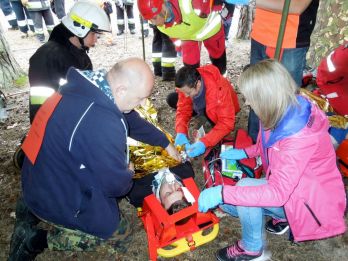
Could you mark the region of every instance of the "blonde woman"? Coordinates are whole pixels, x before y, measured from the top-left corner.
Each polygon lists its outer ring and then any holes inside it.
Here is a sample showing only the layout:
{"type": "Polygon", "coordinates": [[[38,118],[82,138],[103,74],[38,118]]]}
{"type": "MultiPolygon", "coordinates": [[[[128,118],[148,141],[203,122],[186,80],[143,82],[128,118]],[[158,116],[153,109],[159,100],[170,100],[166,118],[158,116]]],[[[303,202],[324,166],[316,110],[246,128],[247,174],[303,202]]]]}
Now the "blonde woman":
{"type": "Polygon", "coordinates": [[[219,250],[216,255],[218,260],[265,260],[270,257],[264,251],[263,232],[264,216],[269,216],[273,218],[266,224],[266,228],[269,232],[277,234],[284,233],[289,226],[296,241],[314,240],[334,236],[345,232],[344,212],[346,205],[345,192],[341,176],[336,166],[336,156],[328,132],[328,121],[324,113],[316,106],[303,97],[296,94],[296,85],[289,73],[280,63],[272,60],[264,60],[250,67],[242,74],[239,80],[239,86],[248,103],[260,119],[260,129],[256,144],[243,150],[232,149],[220,154],[221,158],[234,160],[261,155],[265,173],[265,179],[255,179],[245,178],[238,182],[236,186],[218,186],[204,190],[199,197],[199,210],[204,212],[219,205],[221,209],[233,216],[240,218],[242,229],[242,239],[231,245],[219,250]]]}

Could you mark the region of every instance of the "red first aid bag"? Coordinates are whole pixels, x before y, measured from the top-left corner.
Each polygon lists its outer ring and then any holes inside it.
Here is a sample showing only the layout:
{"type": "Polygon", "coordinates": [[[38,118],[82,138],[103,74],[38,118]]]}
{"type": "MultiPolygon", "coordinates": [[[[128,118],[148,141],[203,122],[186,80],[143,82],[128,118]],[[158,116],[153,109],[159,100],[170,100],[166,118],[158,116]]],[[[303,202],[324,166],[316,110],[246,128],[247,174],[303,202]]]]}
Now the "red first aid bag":
{"type": "Polygon", "coordinates": [[[203,171],[205,183],[206,188],[219,185],[234,185],[242,178],[248,177],[253,178],[260,178],[262,173],[262,167],[260,161],[255,158],[249,158],[236,161],[236,171],[237,175],[226,175],[222,170],[222,162],[219,156],[221,149],[221,145],[231,145],[238,149],[242,149],[247,147],[253,144],[251,138],[244,129],[239,129],[236,134],[235,142],[232,139],[226,138],[221,142],[220,146],[216,146],[211,148],[208,148],[204,155],[203,162],[203,171]]]}
{"type": "Polygon", "coordinates": [[[334,108],[335,112],[341,115],[348,115],[348,49],[348,42],[347,44],[342,45],[337,48],[332,52],[326,58],[322,60],[318,68],[317,77],[316,81],[322,95],[325,95],[329,102],[332,107],[334,108]]]}

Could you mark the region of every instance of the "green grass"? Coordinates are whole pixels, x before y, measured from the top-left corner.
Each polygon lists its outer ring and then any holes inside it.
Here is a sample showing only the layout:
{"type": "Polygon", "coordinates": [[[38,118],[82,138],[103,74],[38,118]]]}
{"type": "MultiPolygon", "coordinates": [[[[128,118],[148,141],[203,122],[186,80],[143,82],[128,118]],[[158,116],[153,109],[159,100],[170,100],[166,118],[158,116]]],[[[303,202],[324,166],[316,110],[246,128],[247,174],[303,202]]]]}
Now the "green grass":
{"type": "Polygon", "coordinates": [[[13,81],[13,82],[16,87],[24,87],[28,81],[28,76],[24,74],[21,75],[13,81]]]}

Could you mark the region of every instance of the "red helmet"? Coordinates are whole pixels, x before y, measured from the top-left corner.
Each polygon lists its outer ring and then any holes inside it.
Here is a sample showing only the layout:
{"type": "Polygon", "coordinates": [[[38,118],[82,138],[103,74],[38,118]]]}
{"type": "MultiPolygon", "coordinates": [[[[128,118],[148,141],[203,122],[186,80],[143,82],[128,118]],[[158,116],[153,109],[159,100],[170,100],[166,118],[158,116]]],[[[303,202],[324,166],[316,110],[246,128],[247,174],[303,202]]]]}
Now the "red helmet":
{"type": "Polygon", "coordinates": [[[142,15],[144,19],[149,20],[151,19],[160,13],[161,11],[164,0],[138,0],[137,2],[139,11],[141,15],[142,15]]]}

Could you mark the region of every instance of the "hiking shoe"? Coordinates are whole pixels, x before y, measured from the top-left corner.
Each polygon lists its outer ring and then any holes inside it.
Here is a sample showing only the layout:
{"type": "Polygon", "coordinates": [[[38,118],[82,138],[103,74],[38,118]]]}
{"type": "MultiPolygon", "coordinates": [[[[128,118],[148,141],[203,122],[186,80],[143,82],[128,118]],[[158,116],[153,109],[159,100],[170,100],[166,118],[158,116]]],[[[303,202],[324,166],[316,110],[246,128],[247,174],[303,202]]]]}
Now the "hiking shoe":
{"type": "Polygon", "coordinates": [[[130,32],[132,35],[136,34],[136,33],[135,29],[131,29],[130,32]]]}
{"type": "Polygon", "coordinates": [[[272,217],[272,219],[268,221],[265,225],[265,227],[266,231],[273,234],[280,235],[284,234],[289,228],[288,221],[287,223],[286,219],[273,219],[272,217]]]}
{"type": "Polygon", "coordinates": [[[118,31],[117,34],[117,36],[119,36],[123,34],[125,32],[123,31],[118,31]]]}
{"type": "Polygon", "coordinates": [[[233,245],[221,249],[216,253],[216,257],[218,261],[239,261],[250,260],[259,261],[268,260],[270,256],[269,256],[264,252],[263,251],[257,252],[252,252],[244,250],[241,246],[239,241],[233,245]]]}
{"type": "Polygon", "coordinates": [[[43,251],[37,251],[30,248],[30,243],[32,239],[36,236],[38,230],[34,228],[30,225],[28,223],[22,222],[15,226],[15,228],[11,238],[10,249],[8,261],[28,261],[35,260],[35,258],[38,254],[42,252],[43,251]]]}

